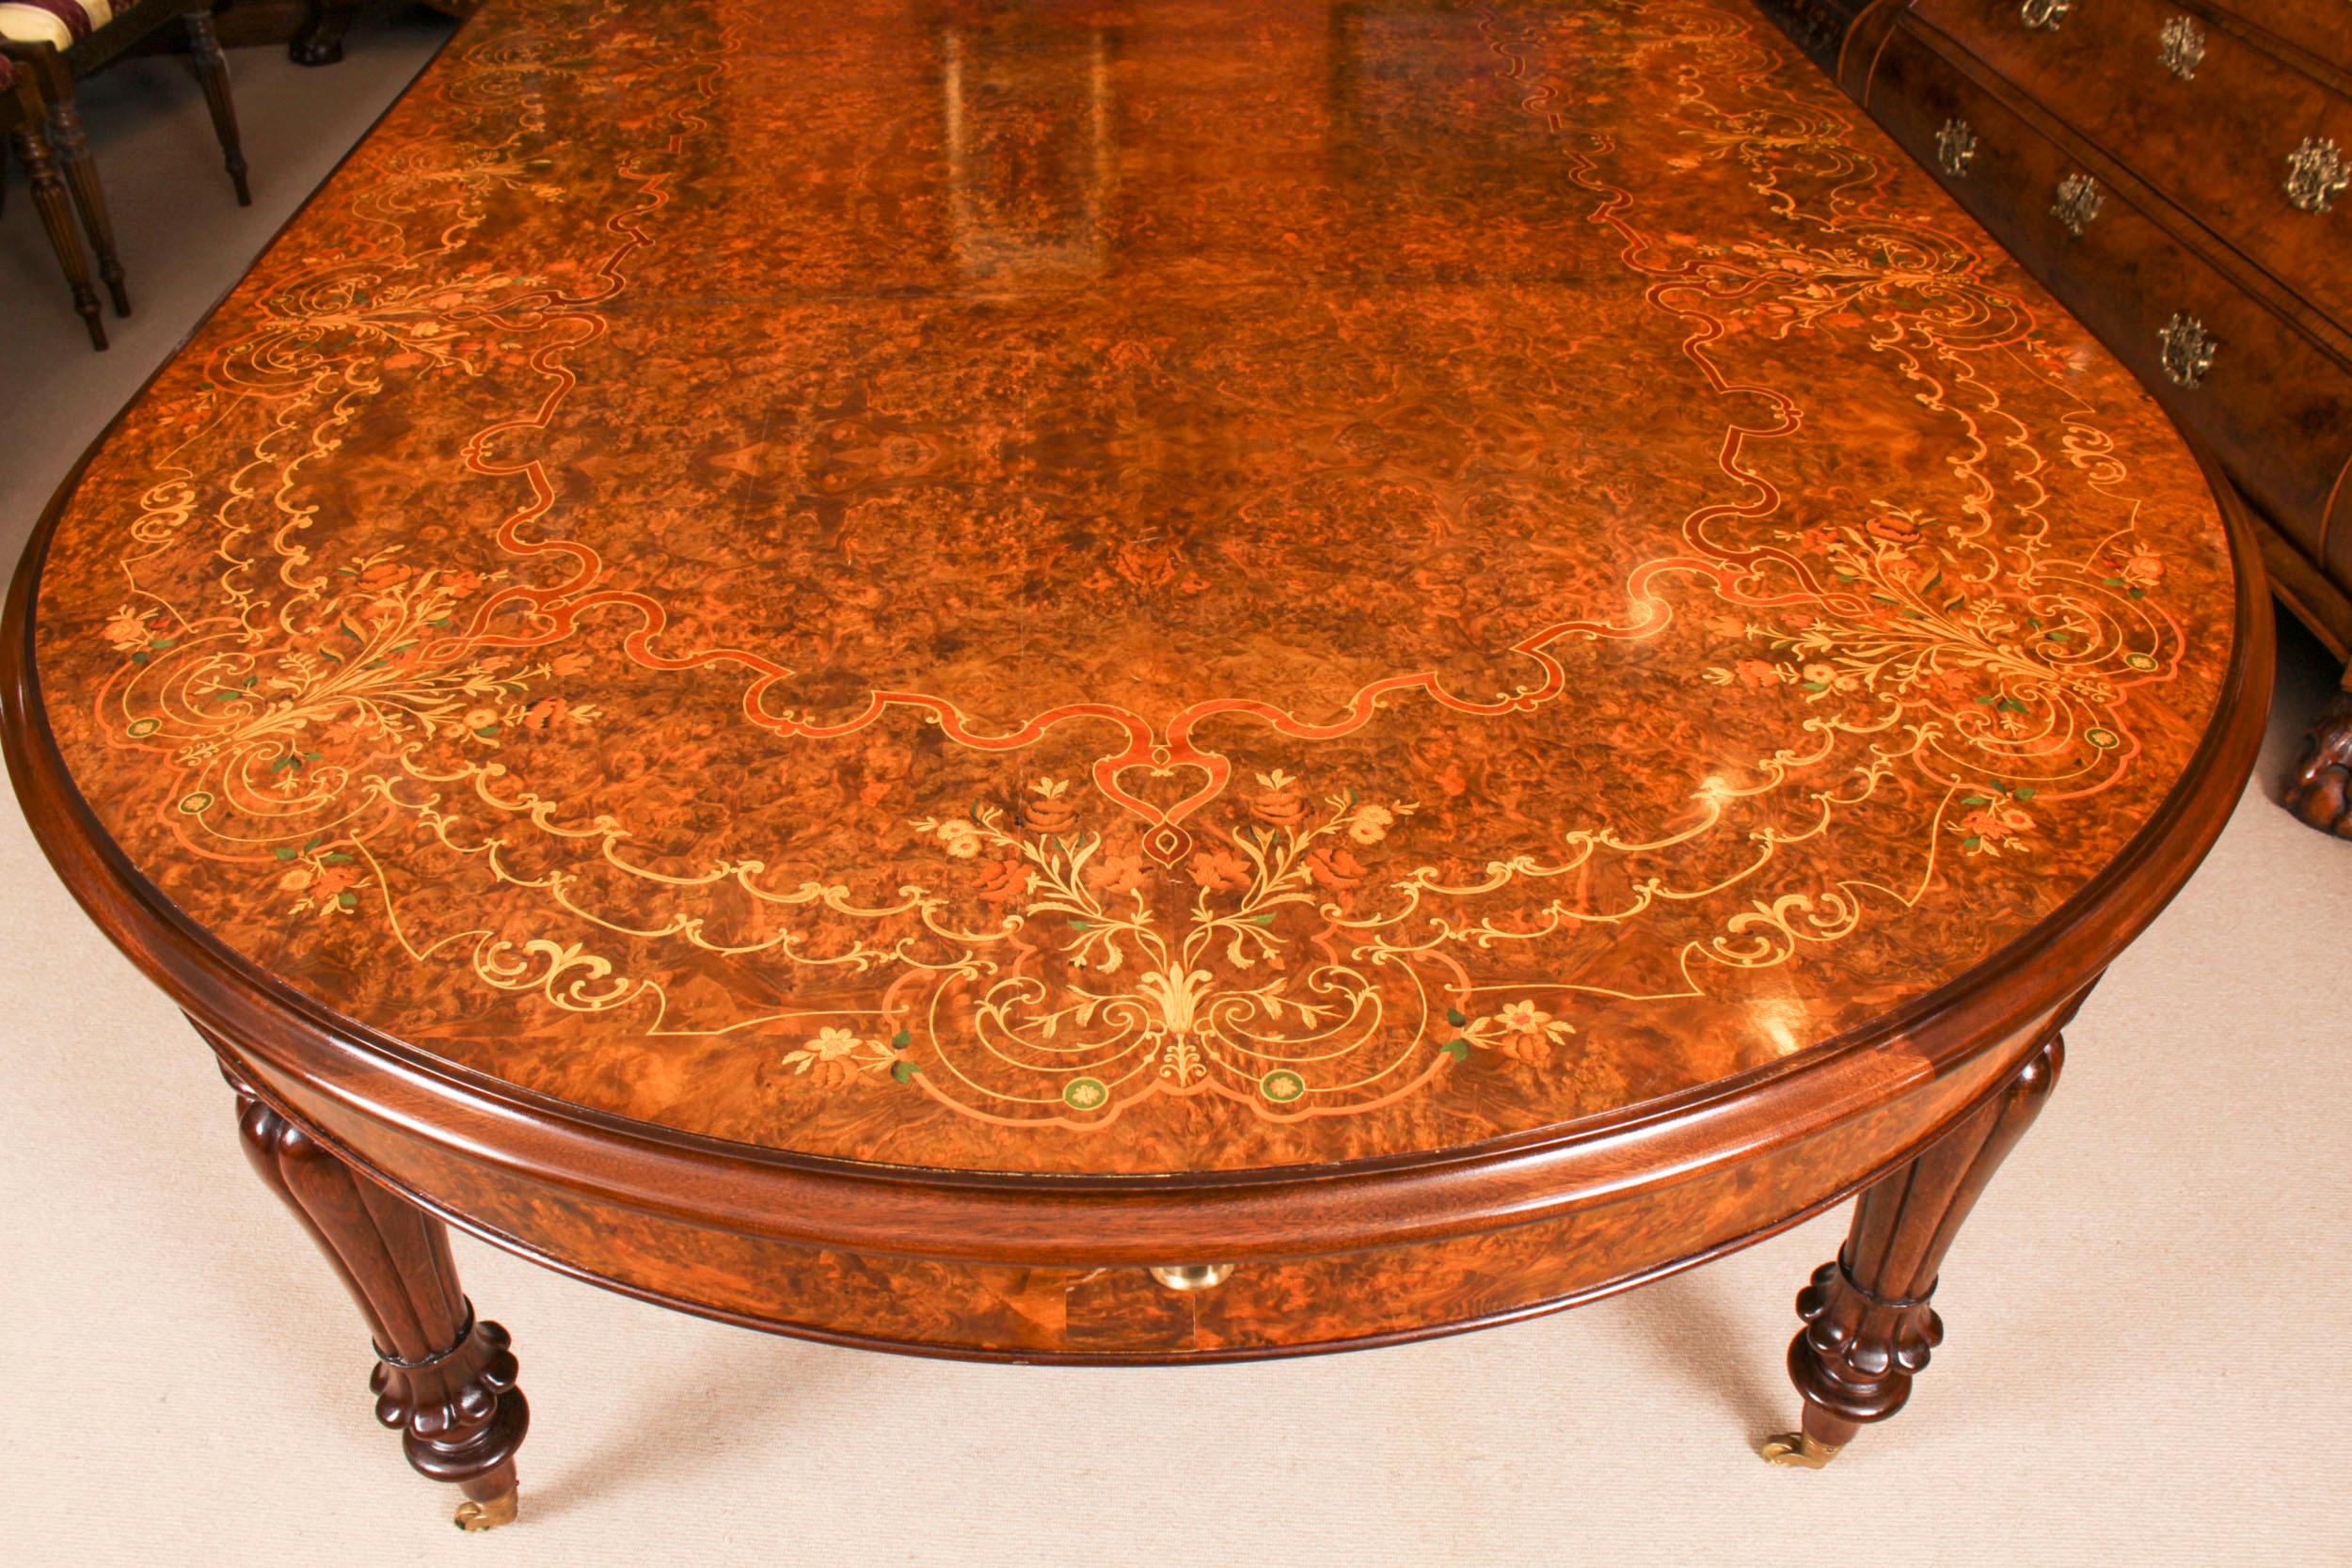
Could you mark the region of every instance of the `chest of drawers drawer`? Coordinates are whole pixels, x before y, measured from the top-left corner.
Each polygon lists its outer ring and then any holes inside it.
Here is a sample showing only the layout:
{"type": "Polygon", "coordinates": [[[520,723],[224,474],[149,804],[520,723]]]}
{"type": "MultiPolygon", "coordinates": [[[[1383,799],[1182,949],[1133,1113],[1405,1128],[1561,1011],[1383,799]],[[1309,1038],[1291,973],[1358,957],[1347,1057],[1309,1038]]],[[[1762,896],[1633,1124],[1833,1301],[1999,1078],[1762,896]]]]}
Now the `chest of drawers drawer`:
{"type": "Polygon", "coordinates": [[[2352,455],[2352,368],[2243,290],[2126,198],[2066,153],[2048,128],[1998,87],[1969,50],[1910,17],[1896,24],[1873,62],[1864,103],[1883,126],[2143,380],[2181,424],[2211,444],[2245,490],[2285,526],[2298,546],[2319,562],[2330,546],[2352,558],[2352,521],[2328,529],[2328,507],[2345,508],[2338,484],[2352,455]]]}
{"type": "Polygon", "coordinates": [[[2343,71],[2352,73],[2352,5],[2343,0],[2201,0],[2201,8],[2229,23],[2262,30],[2343,71]]]}
{"type": "Polygon", "coordinates": [[[1917,0],[1914,14],[1948,37],[2091,142],[2107,150],[2182,209],[2338,322],[2352,325],[2352,201],[2322,194],[2328,148],[2352,164],[2352,103],[2200,13],[2163,0],[1917,0]],[[2291,159],[2313,166],[2297,178],[2291,159]],[[2306,193],[2299,206],[2290,178],[2306,193]]]}

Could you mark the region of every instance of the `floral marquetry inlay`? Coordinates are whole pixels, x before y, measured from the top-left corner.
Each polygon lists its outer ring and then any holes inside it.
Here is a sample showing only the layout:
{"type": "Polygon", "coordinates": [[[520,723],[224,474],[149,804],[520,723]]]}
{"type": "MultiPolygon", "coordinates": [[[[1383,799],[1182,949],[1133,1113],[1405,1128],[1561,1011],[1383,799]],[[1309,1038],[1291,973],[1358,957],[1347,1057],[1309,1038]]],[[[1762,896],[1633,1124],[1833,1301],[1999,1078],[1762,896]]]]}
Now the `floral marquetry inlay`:
{"type": "MultiPolygon", "coordinates": [[[[1534,8],[1102,0],[1047,8],[864,0],[833,8],[559,0],[485,10],[130,411],[69,498],[39,571],[38,670],[49,722],[90,806],[142,876],[249,964],[363,1025],[501,1081],[606,1113],[794,1152],[961,1168],[1121,1173],[1304,1164],[1446,1148],[1601,1115],[1773,1065],[1955,979],[2044,920],[2141,832],[2197,749],[2230,655],[2233,577],[2201,475],[2138,387],[1745,8],[1724,0],[1534,8]]],[[[1963,171],[1976,138],[1954,121],[1938,154],[1963,171]]]]}

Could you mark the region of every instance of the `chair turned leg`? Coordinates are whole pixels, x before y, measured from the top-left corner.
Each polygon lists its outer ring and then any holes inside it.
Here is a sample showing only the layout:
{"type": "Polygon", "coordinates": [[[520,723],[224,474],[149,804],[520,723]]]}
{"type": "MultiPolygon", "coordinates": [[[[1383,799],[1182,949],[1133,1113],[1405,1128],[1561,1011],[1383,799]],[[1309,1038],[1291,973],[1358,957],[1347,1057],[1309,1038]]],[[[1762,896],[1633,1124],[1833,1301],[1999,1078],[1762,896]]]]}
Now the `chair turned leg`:
{"type": "Polygon", "coordinates": [[[2290,782],[2284,799],[2285,805],[2310,826],[2352,839],[2352,669],[2347,669],[2343,687],[2318,715],[2308,735],[2303,756],[2290,782]]]}
{"type": "Polygon", "coordinates": [[[310,1232],[343,1279],[369,1323],[379,1361],[371,1380],[380,1421],[401,1431],[409,1464],[427,1478],[458,1485],[465,1498],[454,1513],[456,1525],[469,1531],[493,1528],[516,1518],[519,1496],[514,1457],[530,1421],[507,1333],[498,1323],[478,1322],[460,1289],[444,1226],[396,1195],[359,1175],[309,1134],[264,1103],[224,1058],[224,1073],[237,1093],[240,1133],[250,1163],[310,1232]]]}
{"type": "Polygon", "coordinates": [[[70,94],[62,91],[49,105],[51,142],[97,260],[100,277],[106,285],[118,315],[125,318],[132,312],[123,272],[95,166],[89,154],[79,113],[70,94]]]}
{"type": "Polygon", "coordinates": [[[232,180],[239,206],[251,205],[246,161],[230,90],[227,63],[214,27],[211,0],[193,0],[183,18],[190,44],[193,65],[206,99],[216,135],[223,151],[226,169],[232,180]]]}
{"type": "Polygon", "coordinates": [[[307,66],[324,66],[342,59],[342,39],[358,0],[309,0],[308,23],[289,46],[290,56],[295,63],[307,66]]]}
{"type": "Polygon", "coordinates": [[[99,302],[65,188],[36,120],[28,118],[17,130],[13,138],[17,153],[27,168],[33,200],[68,282],[77,313],[81,314],[94,349],[103,350],[108,347],[99,302]]]}
{"type": "Polygon", "coordinates": [[[1914,1378],[1943,1337],[1942,1323],[1930,1304],[1944,1256],[1962,1224],[2000,1164],[2035,1118],[2060,1073],[2064,1045],[2054,1026],[2042,1048],[2001,1091],[1904,1166],[1878,1180],[1860,1196],[1846,1243],[1836,1259],[1819,1268],[1796,1302],[1805,1324],[1790,1344],[1787,1365],[1804,1403],[1802,1429],[1775,1435],[1762,1446],[1763,1456],[1775,1464],[1819,1469],[1864,1426],[1894,1416],[1907,1402],[1914,1378]]]}

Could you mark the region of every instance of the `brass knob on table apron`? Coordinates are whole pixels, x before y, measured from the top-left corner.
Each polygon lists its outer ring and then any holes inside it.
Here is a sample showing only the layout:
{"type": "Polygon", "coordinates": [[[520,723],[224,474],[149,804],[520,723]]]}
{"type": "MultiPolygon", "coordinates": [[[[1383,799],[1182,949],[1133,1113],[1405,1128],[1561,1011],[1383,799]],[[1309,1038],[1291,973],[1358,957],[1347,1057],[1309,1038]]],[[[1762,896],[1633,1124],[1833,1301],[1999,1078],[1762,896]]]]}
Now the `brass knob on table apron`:
{"type": "Polygon", "coordinates": [[[1229,1263],[1151,1266],[1148,1270],[1149,1275],[1163,1287],[1172,1291],[1189,1292],[1210,1290],[1224,1283],[1234,1272],[1235,1265],[1229,1263]]]}

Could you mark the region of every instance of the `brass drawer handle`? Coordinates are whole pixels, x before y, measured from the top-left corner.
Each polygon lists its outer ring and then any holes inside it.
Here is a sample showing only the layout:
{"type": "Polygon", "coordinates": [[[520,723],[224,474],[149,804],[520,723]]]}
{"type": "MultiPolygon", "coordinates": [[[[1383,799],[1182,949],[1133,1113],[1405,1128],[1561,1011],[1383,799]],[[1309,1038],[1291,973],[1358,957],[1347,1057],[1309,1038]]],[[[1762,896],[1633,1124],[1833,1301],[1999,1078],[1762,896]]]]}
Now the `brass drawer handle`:
{"type": "Polygon", "coordinates": [[[2072,8],[2074,0],[2021,0],[2020,16],[2027,29],[2056,31],[2072,8]]]}
{"type": "Polygon", "coordinates": [[[2159,334],[2161,369],[2168,379],[2180,388],[2195,389],[2212,365],[2218,344],[2205,331],[2199,318],[2176,311],[2159,334]]]}
{"type": "Polygon", "coordinates": [[[2332,138],[2308,137],[2286,158],[2289,170],[2284,188],[2292,205],[2302,212],[2326,213],[2332,210],[2334,197],[2352,182],[2352,169],[2332,138]]]}
{"type": "Polygon", "coordinates": [[[2191,80],[2205,53],[2206,38],[2202,28],[2190,17],[2182,14],[2168,21],[2160,30],[2159,61],[2182,81],[2191,80]]]}
{"type": "Polygon", "coordinates": [[[1978,137],[1965,120],[1955,118],[1947,120],[1936,135],[1935,146],[1938,166],[1948,175],[1957,178],[1965,174],[1977,152],[1978,137]]]}
{"type": "Polygon", "coordinates": [[[2104,196],[2095,180],[2089,175],[2076,173],[2066,176],[2058,182],[2052,213],[2074,237],[2081,237],[2087,225],[2099,214],[2104,202],[2104,196]]]}

